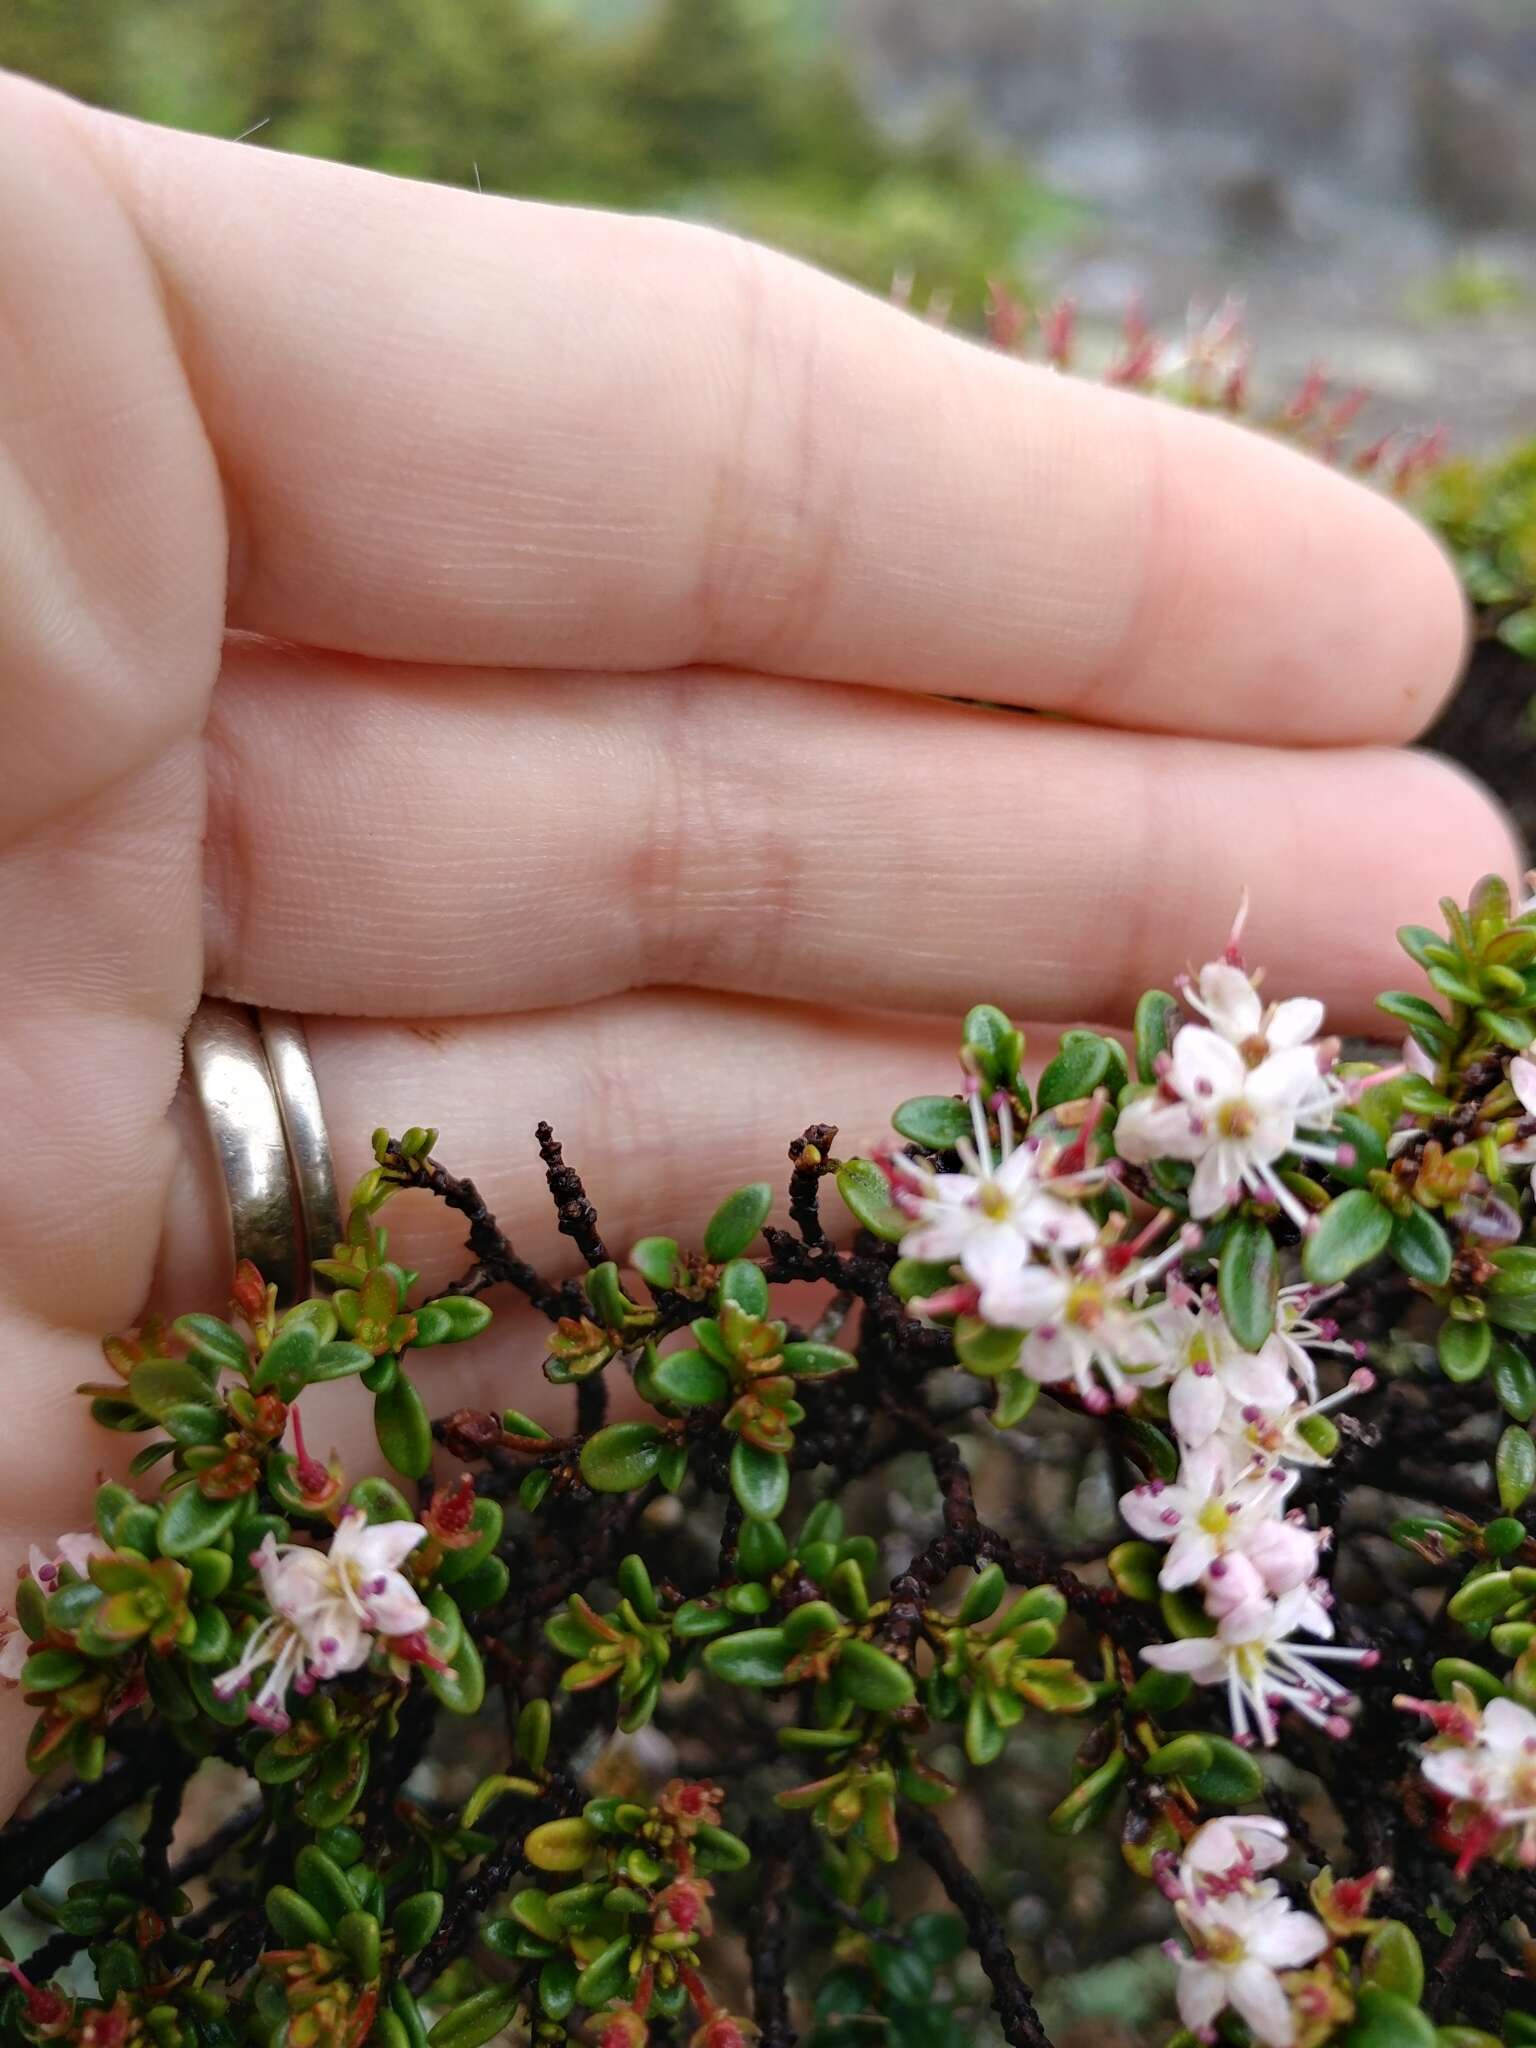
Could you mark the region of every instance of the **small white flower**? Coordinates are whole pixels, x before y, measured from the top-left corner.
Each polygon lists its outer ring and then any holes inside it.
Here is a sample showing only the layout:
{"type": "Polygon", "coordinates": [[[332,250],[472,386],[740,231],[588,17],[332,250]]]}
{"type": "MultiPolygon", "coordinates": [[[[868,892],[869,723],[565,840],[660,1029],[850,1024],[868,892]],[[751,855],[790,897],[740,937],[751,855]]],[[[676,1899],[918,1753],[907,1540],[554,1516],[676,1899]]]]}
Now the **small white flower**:
{"type": "Polygon", "coordinates": [[[1223,1436],[1235,1449],[1249,1457],[1310,1467],[1327,1465],[1330,1455],[1315,1447],[1304,1425],[1373,1388],[1376,1376],[1367,1367],[1359,1367],[1344,1386],[1331,1395],[1311,1403],[1296,1402],[1280,1412],[1266,1412],[1255,1404],[1234,1416],[1230,1410],[1223,1420],[1223,1436]]]}
{"type": "Polygon", "coordinates": [[[244,1641],[239,1662],[214,1681],[216,1691],[226,1699],[245,1689],[263,1667],[268,1673],[250,1705],[250,1717],[278,1730],[288,1725],[285,1700],[291,1684],[308,1691],[316,1683],[362,1667],[373,1649],[375,1637],[412,1636],[428,1628],[432,1615],[398,1567],[427,1534],[415,1520],[370,1524],[359,1509],[345,1510],[328,1552],[305,1546],[275,1543],[269,1532],[254,1558],[271,1613],[244,1641]]]}
{"type": "Polygon", "coordinates": [[[0,1615],[0,1683],[11,1685],[19,1682],[30,1648],[29,1640],[18,1624],[5,1615],[0,1615]]]}
{"type": "Polygon", "coordinates": [[[971,1095],[974,1141],[959,1148],[966,1171],[942,1174],[902,1153],[893,1158],[896,1200],[915,1220],[901,1242],[902,1255],[921,1261],[957,1265],[978,1294],[978,1313],[997,1327],[1027,1328],[1041,1311],[1042,1290],[1034,1259],[1041,1250],[1077,1251],[1093,1241],[1097,1226],[1084,1209],[1065,1196],[1101,1185],[1105,1176],[1097,1169],[1052,1178],[1057,1149],[1032,1139],[1015,1144],[1011,1109],[1005,1099],[999,1103],[999,1158],[993,1159],[985,1112],[978,1095],[971,1095]]]}
{"type": "Polygon", "coordinates": [[[1296,2021],[1279,1973],[1311,1963],[1329,1946],[1326,1930],[1314,1916],[1293,1908],[1271,1883],[1221,1897],[1179,1903],[1179,1916],[1194,1952],[1180,1958],[1176,1992],[1179,2014],[1186,2027],[1206,2039],[1216,2018],[1229,2007],[1237,2012],[1264,2048],[1293,2048],[1296,2021]]]}
{"type": "Polygon", "coordinates": [[[1228,1445],[1216,1440],[1185,1452],[1173,1482],[1150,1481],[1122,1495],[1120,1506],[1125,1520],[1139,1537],[1171,1546],[1158,1580],[1166,1590],[1178,1590],[1203,1578],[1221,1558],[1243,1555],[1258,1573],[1259,1590],[1275,1594],[1307,1582],[1316,1572],[1319,1539],[1313,1532],[1284,1519],[1284,1501],[1297,1477],[1278,1466],[1238,1465],[1228,1445]]]}
{"type": "Polygon", "coordinates": [[[1333,1150],[1299,1138],[1299,1129],[1326,1130],[1343,1092],[1319,1061],[1332,1059],[1331,1048],[1292,1046],[1269,1053],[1251,1068],[1237,1047],[1215,1030],[1190,1024],[1178,1033],[1156,1092],[1131,1103],[1121,1112],[1114,1135],[1118,1151],[1134,1164],[1172,1158],[1196,1165],[1189,1195],[1191,1216],[1201,1219],[1214,1215],[1248,1193],[1279,1203],[1303,1227],[1308,1220],[1275,1171],[1275,1162],[1287,1154],[1334,1157],[1333,1150]]]}
{"type": "Polygon", "coordinates": [[[1243,1053],[1248,1065],[1256,1065],[1271,1053],[1312,1045],[1321,1032],[1325,1014],[1322,1002],[1309,998],[1293,998],[1265,1007],[1252,980],[1241,967],[1226,959],[1205,964],[1194,986],[1184,981],[1179,989],[1187,1004],[1205,1018],[1210,1028],[1243,1053]]]}
{"type": "Polygon", "coordinates": [[[1444,1726],[1472,1739],[1423,1752],[1422,1771],[1429,1783],[1451,1800],[1466,1803],[1481,1811],[1471,1827],[1463,1832],[1468,1866],[1486,1849],[1497,1847],[1529,1868],[1536,1864],[1536,1715],[1511,1699],[1495,1697],[1473,1719],[1474,1709],[1465,1709],[1456,1723],[1445,1715],[1444,1726]]]}
{"type": "Polygon", "coordinates": [[[1269,1816],[1233,1816],[1217,1817],[1201,1826],[1186,1844],[1179,1865],[1179,1889],[1195,1903],[1254,1886],[1260,1873],[1283,1863],[1289,1851],[1287,1831],[1282,1821],[1269,1816]]]}
{"type": "Polygon", "coordinates": [[[1147,1292],[1185,1248],[1180,1238],[1155,1257],[1137,1258],[1134,1248],[1110,1239],[1092,1246],[1071,1266],[1059,1259],[1050,1267],[1037,1267],[1036,1297],[1020,1362],[1026,1375],[1046,1386],[1072,1381],[1089,1412],[1103,1412],[1111,1400],[1129,1406],[1142,1388],[1163,1384],[1173,1367],[1173,1358],[1155,1306],[1148,1305],[1147,1292]]]}
{"type": "MultiPolygon", "coordinates": [[[[1510,1061],[1508,1079],[1527,1118],[1536,1117],[1536,1062],[1520,1054],[1510,1061]]],[[[1502,1159],[1505,1165],[1522,1165],[1536,1162],[1536,1133],[1500,1148],[1502,1159]]]]}
{"type": "Polygon", "coordinates": [[[112,1555],[111,1548],[101,1540],[96,1530],[66,1533],[57,1539],[55,1555],[51,1558],[37,1545],[32,1545],[29,1554],[29,1574],[45,1593],[52,1593],[58,1586],[61,1567],[68,1565],[81,1579],[88,1577],[90,1561],[95,1557],[112,1555]]]}
{"type": "Polygon", "coordinates": [[[1275,1707],[1288,1707],[1340,1738],[1349,1728],[1340,1710],[1352,1695],[1320,1666],[1329,1662],[1375,1664],[1376,1653],[1323,1644],[1297,1644],[1289,1639],[1300,1629],[1325,1638],[1333,1634],[1328,1614],[1310,1588],[1302,1585],[1276,1598],[1246,1598],[1221,1617],[1214,1635],[1144,1648],[1143,1659],[1161,1669],[1184,1672],[1198,1684],[1226,1687],[1232,1727],[1239,1740],[1255,1735],[1268,1747],[1276,1740],[1275,1707]]]}
{"type": "Polygon", "coordinates": [[[1286,1409],[1294,1400],[1289,1350],[1273,1335],[1257,1355],[1242,1350],[1228,1328],[1212,1293],[1202,1300],[1186,1288],[1172,1288],[1156,1315],[1175,1365],[1169,1393],[1169,1420],[1181,1444],[1192,1448],[1209,1440],[1225,1425],[1236,1429],[1243,1414],[1252,1407],[1266,1414],[1286,1409]]]}

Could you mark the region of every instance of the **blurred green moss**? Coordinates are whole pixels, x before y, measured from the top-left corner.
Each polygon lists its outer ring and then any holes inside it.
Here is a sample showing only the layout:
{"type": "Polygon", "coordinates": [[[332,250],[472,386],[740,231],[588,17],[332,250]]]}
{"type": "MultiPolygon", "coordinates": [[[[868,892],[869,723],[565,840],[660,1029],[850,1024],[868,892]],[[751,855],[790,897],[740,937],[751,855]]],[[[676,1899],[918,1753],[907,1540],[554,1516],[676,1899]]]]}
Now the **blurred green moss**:
{"type": "Polygon", "coordinates": [[[10,0],[0,11],[0,64],[136,117],[231,138],[259,128],[259,146],[312,154],[403,175],[531,197],[685,214],[757,235],[881,291],[910,274],[920,296],[976,321],[989,276],[1021,284],[1032,245],[1072,217],[1015,163],[995,154],[952,115],[907,138],[890,135],[864,110],[817,6],[775,0],[315,0],[10,0]]]}

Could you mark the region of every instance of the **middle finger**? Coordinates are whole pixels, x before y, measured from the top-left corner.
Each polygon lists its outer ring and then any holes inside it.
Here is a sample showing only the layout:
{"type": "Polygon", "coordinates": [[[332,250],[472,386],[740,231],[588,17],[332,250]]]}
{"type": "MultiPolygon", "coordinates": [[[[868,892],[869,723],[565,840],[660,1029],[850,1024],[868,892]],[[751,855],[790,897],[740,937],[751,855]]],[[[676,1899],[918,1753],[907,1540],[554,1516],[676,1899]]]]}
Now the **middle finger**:
{"type": "Polygon", "coordinates": [[[1072,727],[1058,721],[862,689],[685,671],[637,676],[585,676],[382,665],[232,640],[209,726],[208,987],[269,1006],[360,1015],[508,1014],[660,984],[936,1014],[984,996],[1039,1018],[1123,1020],[1141,989],[1212,953],[1245,886],[1254,892],[1249,948],[1277,989],[1302,988],[1326,1001],[1337,1029],[1366,1024],[1375,992],[1402,976],[1392,934],[1492,868],[1513,874],[1518,856],[1492,799],[1436,758],[1372,748],[1310,753],[1072,727]]]}

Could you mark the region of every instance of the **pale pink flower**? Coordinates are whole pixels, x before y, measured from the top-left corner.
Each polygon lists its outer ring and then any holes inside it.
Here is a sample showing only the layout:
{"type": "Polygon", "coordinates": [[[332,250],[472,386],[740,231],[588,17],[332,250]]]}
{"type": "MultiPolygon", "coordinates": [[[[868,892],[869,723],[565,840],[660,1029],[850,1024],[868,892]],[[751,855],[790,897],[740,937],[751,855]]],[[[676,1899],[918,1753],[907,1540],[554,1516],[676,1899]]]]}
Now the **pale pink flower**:
{"type": "Polygon", "coordinates": [[[1210,1028],[1242,1052],[1249,1066],[1256,1066],[1271,1053],[1312,1046],[1321,1031],[1325,1015],[1323,1003],[1313,998],[1293,998],[1264,1007],[1255,985],[1246,972],[1229,959],[1207,963],[1200,971],[1196,984],[1181,980],[1180,992],[1188,1006],[1204,1017],[1210,1028]]]}
{"type": "Polygon", "coordinates": [[[214,1681],[215,1690],[226,1699],[246,1689],[260,1670],[268,1673],[250,1703],[251,1718],[279,1730],[289,1725],[285,1702],[290,1685],[307,1692],[317,1683],[365,1665],[377,1639],[415,1635],[429,1627],[432,1615],[398,1567],[428,1533],[418,1521],[370,1523],[358,1508],[345,1510],[328,1551],[275,1542],[269,1532],[254,1559],[272,1613],[245,1638],[238,1662],[214,1681]]]}
{"type": "MultiPolygon", "coordinates": [[[[1508,1079],[1527,1118],[1536,1117],[1536,1062],[1520,1054],[1510,1061],[1508,1079]]],[[[1522,1165],[1536,1162],[1536,1133],[1500,1148],[1502,1159],[1505,1165],[1522,1165]]]]}
{"type": "Polygon", "coordinates": [[[1283,1862],[1290,1850],[1285,1824],[1270,1816],[1230,1816],[1217,1817],[1201,1826],[1186,1844],[1179,1865],[1179,1884],[1183,1893],[1195,1902],[1252,1887],[1261,1873],[1283,1862]]]}
{"type": "Polygon", "coordinates": [[[1226,1687],[1233,1733],[1241,1740],[1254,1734],[1268,1747],[1277,1737],[1276,1707],[1289,1707],[1338,1738],[1349,1732],[1341,1710],[1353,1696],[1321,1666],[1330,1663],[1374,1664],[1377,1653],[1318,1643],[1298,1644],[1290,1639],[1299,1631],[1326,1638],[1333,1634],[1326,1610],[1308,1586],[1300,1586],[1272,1600],[1261,1596],[1245,1599],[1223,1615],[1213,1636],[1189,1638],[1144,1649],[1141,1656],[1156,1668],[1187,1673],[1197,1684],[1226,1687]]]}
{"type": "Polygon", "coordinates": [[[1214,1029],[1190,1025],[1178,1032],[1156,1091],[1129,1104],[1120,1114],[1114,1135],[1121,1156],[1140,1165],[1167,1158],[1193,1163],[1196,1170],[1189,1190],[1190,1214],[1199,1220],[1216,1214],[1249,1193],[1278,1203],[1302,1225],[1308,1220],[1274,1168],[1283,1155],[1334,1157],[1334,1150],[1300,1138],[1301,1129],[1327,1130],[1343,1091],[1330,1075],[1332,1048],[1295,1045],[1269,1053],[1251,1068],[1237,1047],[1214,1029]]]}
{"type": "Polygon", "coordinates": [[[1174,1481],[1151,1480],[1121,1496],[1120,1509],[1131,1530],[1146,1540],[1170,1545],[1158,1581],[1167,1591],[1197,1583],[1223,1558],[1242,1556],[1256,1570],[1259,1592],[1278,1593],[1309,1580],[1316,1572],[1319,1537],[1284,1517],[1284,1502],[1298,1475],[1236,1459],[1228,1444],[1215,1440],[1184,1452],[1174,1481]]]}
{"type": "Polygon", "coordinates": [[[1329,1946],[1326,1930],[1314,1916],[1293,1908],[1272,1883],[1195,1901],[1180,1901],[1177,1911],[1194,1953],[1179,1958],[1176,1992],[1179,2014],[1186,2027],[1203,2039],[1211,2039],[1214,2021],[1229,2007],[1238,2013],[1264,2048],[1291,2048],[1296,2038],[1295,2017],[1280,1975],[1315,1960],[1329,1946]]]}
{"type": "Polygon", "coordinates": [[[1536,1714],[1511,1699],[1500,1697],[1480,1709],[1468,1705],[1439,1717],[1448,1746],[1428,1748],[1422,1755],[1422,1770],[1426,1780],[1447,1798],[1479,1809],[1474,1825],[1466,1832],[1473,1859],[1486,1847],[1511,1856],[1528,1868],[1536,1865],[1536,1714]]]}
{"type": "Polygon", "coordinates": [[[904,1257],[956,1266],[976,1292],[978,1313],[994,1326],[1022,1328],[1036,1320],[1046,1295],[1035,1261],[1041,1251],[1075,1252],[1093,1241],[1098,1227],[1083,1207],[1068,1197],[1101,1186],[1105,1176],[1098,1168],[1054,1174],[1061,1148],[1031,1138],[1016,1144],[1011,1109],[1005,1098],[998,1105],[1000,1152],[994,1161],[986,1116],[978,1094],[970,1098],[975,1140],[959,1147],[965,1171],[942,1174],[902,1153],[891,1159],[895,1199],[914,1221],[900,1244],[904,1257]]]}

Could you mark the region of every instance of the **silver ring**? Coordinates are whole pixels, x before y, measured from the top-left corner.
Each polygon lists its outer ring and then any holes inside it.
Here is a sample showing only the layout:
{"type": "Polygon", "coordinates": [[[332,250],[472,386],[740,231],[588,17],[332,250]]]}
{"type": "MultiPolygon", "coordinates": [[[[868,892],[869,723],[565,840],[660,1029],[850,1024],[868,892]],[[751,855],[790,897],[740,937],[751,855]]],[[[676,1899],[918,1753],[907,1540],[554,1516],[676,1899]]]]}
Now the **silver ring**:
{"type": "Polygon", "coordinates": [[[317,1259],[329,1258],[344,1235],[333,1162],[315,1075],[302,1020],[293,1013],[259,1010],[256,1019],[278,1103],[302,1228],[306,1283],[312,1292],[315,1284],[312,1266],[317,1259]]]}
{"type": "Polygon", "coordinates": [[[230,1002],[205,998],[193,1016],[186,1037],[187,1069],[208,1126],[223,1177],[235,1260],[249,1259],[276,1288],[283,1305],[306,1297],[313,1289],[312,1260],[328,1256],[342,1234],[335,1180],[315,1078],[300,1020],[285,1013],[260,1013],[230,1002]]]}

